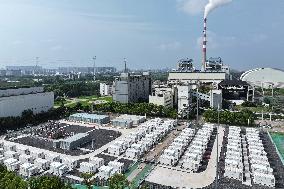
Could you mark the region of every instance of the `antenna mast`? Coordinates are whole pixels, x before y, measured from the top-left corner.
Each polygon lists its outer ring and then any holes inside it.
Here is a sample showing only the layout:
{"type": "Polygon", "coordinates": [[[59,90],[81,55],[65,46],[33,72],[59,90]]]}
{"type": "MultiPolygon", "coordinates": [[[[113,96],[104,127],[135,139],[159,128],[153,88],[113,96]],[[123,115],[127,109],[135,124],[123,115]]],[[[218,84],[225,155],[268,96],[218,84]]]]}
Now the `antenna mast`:
{"type": "Polygon", "coordinates": [[[96,56],[94,56],[93,59],[93,79],[95,82],[96,78],[96,66],[95,68],[96,64],[95,66],[96,60],[96,56]]]}

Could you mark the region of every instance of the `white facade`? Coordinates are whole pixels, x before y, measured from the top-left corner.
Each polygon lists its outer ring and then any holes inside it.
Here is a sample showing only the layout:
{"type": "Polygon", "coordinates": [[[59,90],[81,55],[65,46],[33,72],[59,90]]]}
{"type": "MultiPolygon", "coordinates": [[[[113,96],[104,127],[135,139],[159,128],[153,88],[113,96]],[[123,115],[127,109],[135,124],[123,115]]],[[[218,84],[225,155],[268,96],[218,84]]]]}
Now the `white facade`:
{"type": "Polygon", "coordinates": [[[275,69],[271,68],[258,68],[256,69],[255,69],[247,71],[241,75],[240,79],[243,81],[245,81],[255,86],[267,88],[272,88],[270,87],[277,88],[284,88],[284,71],[282,70],[275,69]]]}
{"type": "Polygon", "coordinates": [[[190,85],[185,85],[187,86],[177,86],[178,90],[178,110],[181,111],[188,108],[192,100],[191,95],[191,89],[192,89],[190,85]]]}
{"type": "Polygon", "coordinates": [[[37,114],[42,112],[46,112],[52,108],[54,104],[54,93],[52,92],[48,92],[44,93],[27,94],[15,96],[0,97],[0,117],[6,117],[11,116],[15,117],[17,116],[21,116],[23,111],[26,110],[32,110],[34,114],[37,114]]]}
{"type": "Polygon", "coordinates": [[[141,75],[131,75],[128,73],[121,73],[120,77],[116,78],[113,84],[113,100],[114,102],[127,103],[148,102],[149,98],[149,94],[151,93],[151,87],[152,83],[151,82],[151,78],[148,72],[145,72],[141,75]]]}
{"type": "Polygon", "coordinates": [[[163,91],[157,90],[156,92],[149,96],[149,103],[150,103],[160,106],[164,106],[168,108],[172,108],[173,106],[173,94],[172,96],[171,92],[167,91],[163,91]]]}
{"type": "Polygon", "coordinates": [[[211,83],[216,82],[218,83],[226,79],[228,79],[229,75],[225,72],[183,72],[173,71],[175,72],[170,72],[169,75],[168,79],[169,83],[173,84],[182,83],[184,84],[201,82],[204,83],[211,83]]]}
{"type": "Polygon", "coordinates": [[[30,94],[40,93],[44,92],[44,88],[42,87],[32,87],[28,88],[19,88],[15,89],[11,88],[11,89],[0,90],[0,97],[3,97],[16,96],[30,94]]]}
{"type": "Polygon", "coordinates": [[[109,85],[105,83],[100,83],[100,95],[103,96],[108,96],[112,95],[112,85],[109,85]]]}

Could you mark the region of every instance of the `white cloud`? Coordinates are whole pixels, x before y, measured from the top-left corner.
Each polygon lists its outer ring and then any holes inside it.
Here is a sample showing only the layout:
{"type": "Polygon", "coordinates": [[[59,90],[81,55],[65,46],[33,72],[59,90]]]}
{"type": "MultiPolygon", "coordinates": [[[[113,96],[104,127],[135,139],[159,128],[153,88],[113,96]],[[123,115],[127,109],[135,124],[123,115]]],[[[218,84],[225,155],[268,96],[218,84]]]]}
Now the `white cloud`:
{"type": "Polygon", "coordinates": [[[197,15],[204,12],[204,8],[205,6],[208,2],[208,0],[177,0],[177,3],[178,9],[188,14],[193,15],[197,15]]]}
{"type": "Polygon", "coordinates": [[[177,41],[175,41],[173,42],[160,44],[158,47],[159,49],[164,51],[171,50],[176,50],[180,48],[181,48],[181,43],[177,41]]]}
{"type": "Polygon", "coordinates": [[[49,48],[51,49],[49,50],[54,51],[59,51],[63,50],[63,46],[59,45],[57,45],[49,48]]]}
{"type": "Polygon", "coordinates": [[[252,41],[256,43],[262,42],[268,38],[269,37],[265,34],[259,33],[260,34],[256,34],[252,36],[252,41]]]}
{"type": "Polygon", "coordinates": [[[12,45],[19,45],[24,43],[24,42],[20,40],[16,40],[12,42],[12,45]]]}

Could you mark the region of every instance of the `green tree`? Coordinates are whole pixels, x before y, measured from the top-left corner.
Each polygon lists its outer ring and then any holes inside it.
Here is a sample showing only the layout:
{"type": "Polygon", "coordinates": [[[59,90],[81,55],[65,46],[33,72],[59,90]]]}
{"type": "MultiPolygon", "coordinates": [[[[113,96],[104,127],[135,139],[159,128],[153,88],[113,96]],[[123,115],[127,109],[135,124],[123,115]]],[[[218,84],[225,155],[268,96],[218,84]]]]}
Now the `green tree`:
{"type": "Polygon", "coordinates": [[[94,174],[88,173],[82,173],[81,176],[84,180],[83,179],[83,184],[87,186],[88,189],[92,189],[95,182],[94,174]]]}
{"type": "Polygon", "coordinates": [[[129,187],[129,182],[126,177],[125,175],[121,174],[116,174],[112,176],[109,180],[109,189],[126,189],[124,188],[129,187]]]}
{"type": "Polygon", "coordinates": [[[63,182],[59,177],[51,176],[42,176],[40,177],[32,177],[29,181],[29,185],[30,189],[71,189],[73,188],[69,185],[63,182]]]}

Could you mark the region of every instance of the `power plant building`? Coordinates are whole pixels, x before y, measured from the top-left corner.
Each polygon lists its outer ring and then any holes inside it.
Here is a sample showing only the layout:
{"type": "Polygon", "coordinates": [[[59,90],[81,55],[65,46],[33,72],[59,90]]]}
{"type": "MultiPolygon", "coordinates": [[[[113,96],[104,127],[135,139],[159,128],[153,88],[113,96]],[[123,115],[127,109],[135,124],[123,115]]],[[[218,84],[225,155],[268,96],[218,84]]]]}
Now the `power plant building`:
{"type": "Polygon", "coordinates": [[[11,116],[14,117],[21,116],[23,111],[28,110],[32,110],[34,114],[37,114],[42,112],[46,112],[52,108],[54,104],[54,93],[52,92],[44,92],[44,91],[43,87],[33,87],[29,88],[6,89],[4,89],[0,90],[0,117],[7,117],[11,116]]]}
{"type": "Polygon", "coordinates": [[[224,65],[221,59],[222,58],[209,58],[205,64],[204,66],[204,70],[200,71],[201,70],[196,70],[193,66],[192,60],[190,59],[192,61],[186,60],[182,60],[178,63],[178,67],[177,69],[170,72],[169,71],[169,75],[168,80],[169,84],[195,84],[200,82],[201,83],[219,83],[222,81],[230,79],[230,71],[228,66],[224,65]]]}
{"type": "Polygon", "coordinates": [[[114,87],[113,94],[113,100],[114,102],[127,103],[148,102],[149,98],[149,94],[151,94],[151,89],[152,85],[150,76],[148,72],[145,72],[141,75],[131,75],[128,73],[121,73],[121,76],[116,78],[114,82],[113,89],[114,87]]]}

